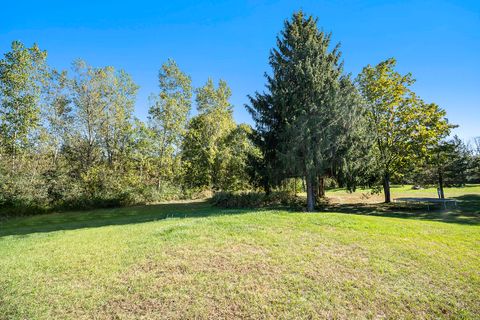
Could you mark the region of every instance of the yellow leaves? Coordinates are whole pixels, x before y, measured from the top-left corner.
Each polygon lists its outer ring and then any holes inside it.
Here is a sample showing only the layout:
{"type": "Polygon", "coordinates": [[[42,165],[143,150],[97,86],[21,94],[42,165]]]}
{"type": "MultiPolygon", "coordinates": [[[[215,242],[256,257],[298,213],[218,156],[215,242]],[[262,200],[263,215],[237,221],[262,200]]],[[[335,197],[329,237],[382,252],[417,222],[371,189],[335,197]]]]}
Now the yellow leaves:
{"type": "Polygon", "coordinates": [[[382,62],[374,67],[369,66],[365,67],[357,79],[360,91],[370,105],[369,113],[377,135],[379,144],[377,147],[385,151],[378,154],[382,163],[391,163],[395,171],[397,166],[416,157],[420,157],[429,151],[427,147],[447,135],[451,126],[445,118],[446,113],[436,104],[426,104],[415,95],[409,88],[414,81],[410,73],[402,75],[395,70],[396,62],[393,58],[382,62]]]}

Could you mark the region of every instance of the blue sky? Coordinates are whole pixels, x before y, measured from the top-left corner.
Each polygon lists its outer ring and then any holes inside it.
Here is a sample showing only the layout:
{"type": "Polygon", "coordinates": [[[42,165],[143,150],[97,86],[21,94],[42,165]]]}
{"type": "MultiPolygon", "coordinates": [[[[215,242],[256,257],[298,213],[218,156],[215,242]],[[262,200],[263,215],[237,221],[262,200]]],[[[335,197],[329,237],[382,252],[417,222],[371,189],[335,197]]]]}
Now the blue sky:
{"type": "Polygon", "coordinates": [[[480,1],[236,1],[138,1],[10,1],[2,3],[0,23],[0,53],[8,51],[12,40],[19,40],[30,46],[34,42],[48,51],[49,64],[60,69],[70,69],[72,60],[80,57],[95,66],[111,65],[128,71],[140,87],[136,109],[137,116],[145,120],[148,108],[148,96],[157,91],[157,77],[159,66],[169,58],[175,59],[182,69],[192,77],[194,85],[200,86],[209,78],[227,80],[232,89],[235,119],[239,122],[252,122],[244,108],[247,95],[264,88],[264,73],[269,71],[268,60],[269,51],[275,44],[275,37],[294,10],[300,9],[319,18],[319,26],[328,32],[332,32],[334,41],[341,42],[346,71],[356,76],[366,64],[375,64],[389,57],[396,57],[400,72],[412,72],[417,81],[413,89],[427,102],[435,102],[447,110],[449,121],[461,126],[454,131],[464,139],[480,136],[480,1]]]}

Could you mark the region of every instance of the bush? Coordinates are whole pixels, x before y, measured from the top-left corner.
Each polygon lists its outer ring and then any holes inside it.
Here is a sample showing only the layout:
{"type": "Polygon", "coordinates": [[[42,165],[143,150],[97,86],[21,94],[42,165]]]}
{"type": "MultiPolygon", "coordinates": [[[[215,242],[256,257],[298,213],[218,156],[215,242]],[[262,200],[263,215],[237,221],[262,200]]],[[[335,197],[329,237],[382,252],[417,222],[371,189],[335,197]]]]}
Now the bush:
{"type": "Polygon", "coordinates": [[[301,199],[288,192],[273,192],[268,195],[260,192],[216,192],[211,199],[211,203],[216,206],[226,208],[250,208],[273,207],[286,207],[298,209],[303,208],[304,204],[301,199]]]}
{"type": "Polygon", "coordinates": [[[260,207],[264,205],[265,199],[266,196],[262,193],[252,192],[216,192],[211,199],[212,204],[219,207],[228,208],[251,208],[260,207]]]}
{"type": "Polygon", "coordinates": [[[201,188],[192,188],[188,189],[184,189],[182,194],[181,199],[186,200],[193,200],[211,198],[213,194],[212,190],[201,188]]]}

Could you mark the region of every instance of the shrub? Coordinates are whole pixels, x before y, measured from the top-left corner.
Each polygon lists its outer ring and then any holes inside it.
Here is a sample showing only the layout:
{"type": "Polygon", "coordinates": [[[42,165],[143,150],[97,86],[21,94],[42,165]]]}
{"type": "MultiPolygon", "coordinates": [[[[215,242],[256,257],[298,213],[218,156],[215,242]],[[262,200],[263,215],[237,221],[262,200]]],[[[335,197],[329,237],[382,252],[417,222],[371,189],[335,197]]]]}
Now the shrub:
{"type": "Polygon", "coordinates": [[[180,199],[189,200],[204,199],[212,197],[213,193],[211,190],[202,188],[190,188],[185,190],[184,189],[180,199]]]}
{"type": "Polygon", "coordinates": [[[260,192],[216,192],[211,199],[211,203],[216,206],[226,208],[250,208],[273,207],[288,207],[298,209],[303,207],[303,200],[287,192],[273,192],[268,195],[260,192]]]}

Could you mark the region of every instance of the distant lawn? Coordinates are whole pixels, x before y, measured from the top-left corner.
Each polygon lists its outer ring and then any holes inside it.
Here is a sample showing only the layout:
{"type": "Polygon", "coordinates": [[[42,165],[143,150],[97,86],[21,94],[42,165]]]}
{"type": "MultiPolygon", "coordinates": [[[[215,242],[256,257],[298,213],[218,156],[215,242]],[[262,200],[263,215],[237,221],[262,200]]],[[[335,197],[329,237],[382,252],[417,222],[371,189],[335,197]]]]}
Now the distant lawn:
{"type": "MultiPolygon", "coordinates": [[[[346,203],[344,202],[355,203],[359,202],[368,203],[372,203],[383,202],[384,198],[383,192],[378,194],[372,194],[370,189],[364,189],[360,188],[353,194],[346,192],[345,189],[335,189],[327,191],[327,196],[331,197],[335,202],[339,202],[346,203]]],[[[403,197],[427,197],[434,198],[438,197],[436,188],[429,188],[417,190],[412,189],[411,185],[400,186],[398,185],[394,185],[391,187],[392,199],[403,197]]],[[[480,197],[480,185],[467,185],[464,187],[444,188],[445,196],[447,198],[451,198],[459,200],[461,202],[469,195],[480,197]]],[[[480,211],[480,198],[477,198],[477,205],[472,208],[480,211]]]]}
{"type": "MultiPolygon", "coordinates": [[[[423,219],[438,221],[464,223],[469,223],[480,224],[480,185],[466,185],[465,187],[455,188],[445,188],[445,197],[457,200],[457,208],[449,204],[447,210],[443,210],[441,203],[434,206],[430,205],[430,211],[426,204],[410,203],[412,204],[398,203],[393,203],[388,205],[383,203],[384,199],[383,193],[373,195],[370,189],[359,189],[354,193],[350,193],[343,189],[339,189],[327,190],[326,195],[330,204],[325,206],[325,210],[339,212],[386,216],[393,217],[423,219]]],[[[432,188],[416,190],[412,189],[412,186],[391,186],[392,199],[405,197],[426,198],[437,198],[437,192],[436,188],[432,188]]]]}
{"type": "MultiPolygon", "coordinates": [[[[480,319],[480,233],[479,208],[480,186],[458,189],[446,189],[447,196],[462,200],[456,210],[426,212],[420,208],[409,209],[370,203],[364,205],[334,204],[329,208],[338,212],[305,213],[269,210],[220,210],[204,202],[176,203],[139,207],[53,214],[8,220],[0,225],[0,319],[71,319],[272,318],[410,318],[453,318],[480,319]]],[[[414,191],[406,187],[393,189],[393,196],[409,194],[432,196],[429,190],[414,191]]],[[[362,197],[360,193],[348,194],[343,191],[331,191],[326,195],[333,197],[362,197]]]]}

